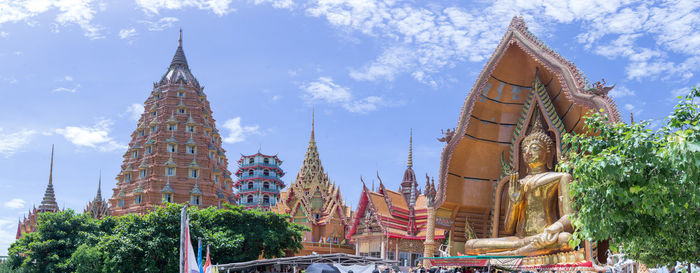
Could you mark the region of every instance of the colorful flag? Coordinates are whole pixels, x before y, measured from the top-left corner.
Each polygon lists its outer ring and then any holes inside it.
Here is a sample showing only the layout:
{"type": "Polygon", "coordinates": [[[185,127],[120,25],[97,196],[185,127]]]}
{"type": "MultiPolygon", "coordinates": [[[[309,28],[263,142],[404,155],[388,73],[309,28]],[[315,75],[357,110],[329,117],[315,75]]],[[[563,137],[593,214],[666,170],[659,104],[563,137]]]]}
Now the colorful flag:
{"type": "Polygon", "coordinates": [[[184,206],[181,215],[181,234],[180,257],[180,268],[182,273],[201,273],[197,264],[193,248],[191,242],[189,228],[189,219],[186,210],[186,206],[184,206]]]}
{"type": "Polygon", "coordinates": [[[215,267],[211,265],[211,262],[209,252],[209,246],[207,245],[206,261],[203,266],[203,273],[213,273],[214,268],[215,267]]]}
{"type": "Polygon", "coordinates": [[[201,238],[199,238],[198,241],[198,251],[197,262],[199,270],[199,272],[205,272],[203,271],[202,254],[202,245],[201,238]]]}

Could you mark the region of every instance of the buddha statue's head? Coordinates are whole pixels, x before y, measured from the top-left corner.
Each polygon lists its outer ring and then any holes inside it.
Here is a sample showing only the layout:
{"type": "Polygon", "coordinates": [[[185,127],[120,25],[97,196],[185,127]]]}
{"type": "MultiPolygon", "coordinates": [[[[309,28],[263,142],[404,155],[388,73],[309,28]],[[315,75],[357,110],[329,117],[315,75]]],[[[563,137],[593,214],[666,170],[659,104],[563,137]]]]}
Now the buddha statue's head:
{"type": "Polygon", "coordinates": [[[553,155],[553,141],[545,131],[539,118],[534,118],[536,119],[529,134],[522,140],[522,148],[524,161],[527,165],[531,173],[537,173],[546,171],[551,168],[553,155]]]}

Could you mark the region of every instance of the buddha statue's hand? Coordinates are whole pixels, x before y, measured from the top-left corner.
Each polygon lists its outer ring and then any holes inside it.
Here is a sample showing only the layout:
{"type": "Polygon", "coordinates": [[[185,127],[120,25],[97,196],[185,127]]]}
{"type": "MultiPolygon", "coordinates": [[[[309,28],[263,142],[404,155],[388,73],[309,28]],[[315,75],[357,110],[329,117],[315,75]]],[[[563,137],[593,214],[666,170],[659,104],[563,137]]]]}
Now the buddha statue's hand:
{"type": "Polygon", "coordinates": [[[522,194],[522,187],[519,181],[519,176],[518,172],[514,172],[509,175],[509,180],[508,195],[511,202],[515,203],[520,201],[522,194]]]}
{"type": "Polygon", "coordinates": [[[559,235],[564,229],[563,225],[559,222],[555,222],[555,223],[546,228],[542,233],[538,235],[536,239],[532,243],[534,247],[541,248],[551,245],[556,244],[558,241],[559,235]]]}

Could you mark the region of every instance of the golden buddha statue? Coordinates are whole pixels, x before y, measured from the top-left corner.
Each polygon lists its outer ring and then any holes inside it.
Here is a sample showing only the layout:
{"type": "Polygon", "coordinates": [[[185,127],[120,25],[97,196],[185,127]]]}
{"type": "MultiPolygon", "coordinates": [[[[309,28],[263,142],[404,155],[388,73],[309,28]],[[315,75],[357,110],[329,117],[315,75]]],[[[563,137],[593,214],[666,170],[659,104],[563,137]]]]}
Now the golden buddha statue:
{"type": "Polygon", "coordinates": [[[570,250],[567,243],[573,230],[569,218],[572,210],[568,187],[573,178],[569,173],[551,172],[553,161],[554,149],[552,140],[543,129],[539,118],[535,117],[535,123],[530,133],[522,141],[522,154],[528,170],[528,175],[519,180],[518,172],[509,175],[508,196],[509,202],[505,218],[505,229],[508,234],[516,234],[508,237],[468,240],[465,245],[465,250],[468,254],[523,255],[529,256],[540,255],[561,251],[570,250]]]}

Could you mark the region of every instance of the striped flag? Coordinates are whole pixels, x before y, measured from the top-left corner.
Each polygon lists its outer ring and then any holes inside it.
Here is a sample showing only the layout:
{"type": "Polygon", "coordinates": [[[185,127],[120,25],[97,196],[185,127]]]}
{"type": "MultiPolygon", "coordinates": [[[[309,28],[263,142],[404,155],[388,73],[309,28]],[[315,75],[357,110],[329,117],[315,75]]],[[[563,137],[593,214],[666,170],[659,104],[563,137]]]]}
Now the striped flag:
{"type": "Polygon", "coordinates": [[[187,208],[188,207],[184,206],[181,213],[181,238],[180,247],[180,273],[201,273],[199,269],[192,245],[190,237],[189,226],[189,219],[187,215],[187,208]]]}

